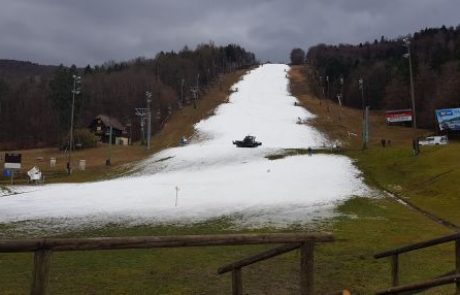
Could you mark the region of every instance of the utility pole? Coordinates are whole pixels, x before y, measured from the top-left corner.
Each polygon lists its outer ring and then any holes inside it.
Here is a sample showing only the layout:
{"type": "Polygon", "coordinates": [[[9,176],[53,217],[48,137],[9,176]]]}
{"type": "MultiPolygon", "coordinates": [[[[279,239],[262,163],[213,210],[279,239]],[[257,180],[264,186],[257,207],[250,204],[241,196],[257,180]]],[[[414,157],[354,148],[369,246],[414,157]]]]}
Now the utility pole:
{"type": "Polygon", "coordinates": [[[198,89],[197,91],[196,87],[192,87],[190,91],[192,92],[193,100],[193,105],[195,110],[197,107],[197,99],[198,93],[197,95],[198,89]]]}
{"type": "Polygon", "coordinates": [[[151,139],[151,104],[150,106],[152,99],[151,101],[152,93],[148,91],[146,91],[145,94],[146,94],[147,110],[147,124],[148,122],[147,131],[147,149],[150,149],[151,139]]]}
{"type": "Polygon", "coordinates": [[[328,100],[329,100],[330,93],[330,89],[329,76],[326,76],[327,88],[327,92],[326,101],[327,111],[330,112],[328,100]]]}
{"type": "MultiPolygon", "coordinates": [[[[325,92],[323,82],[323,77],[321,76],[319,77],[320,83],[320,84],[322,91],[322,97],[326,96],[325,95],[325,92]]],[[[322,103],[322,99],[320,96],[320,106],[322,103]]]]}
{"type": "Polygon", "coordinates": [[[199,79],[200,75],[198,72],[196,79],[196,86],[191,89],[192,95],[193,93],[194,105],[194,109],[198,108],[197,107],[197,101],[199,94],[199,79]]]}
{"type": "Polygon", "coordinates": [[[362,109],[362,146],[363,150],[367,148],[368,136],[368,124],[369,110],[369,106],[365,107],[364,92],[364,83],[363,78],[360,78],[358,82],[359,82],[359,87],[361,91],[362,109]]]}
{"type": "Polygon", "coordinates": [[[139,115],[140,117],[141,136],[141,145],[145,145],[146,143],[146,139],[145,135],[146,135],[144,127],[145,125],[145,114],[139,115]]]}
{"type": "Polygon", "coordinates": [[[182,78],[181,81],[181,100],[182,104],[186,105],[185,104],[184,95],[184,90],[183,92],[185,81],[186,80],[182,78]]]}
{"type": "Polygon", "coordinates": [[[341,89],[341,95],[340,93],[341,100],[341,104],[340,104],[341,106],[344,102],[344,79],[342,75],[340,79],[341,89]]]}
{"type": "Polygon", "coordinates": [[[79,94],[80,94],[80,89],[81,77],[76,75],[72,75],[73,81],[73,87],[71,92],[72,94],[71,116],[70,128],[69,141],[69,149],[67,165],[67,170],[69,176],[71,173],[71,155],[73,147],[73,132],[74,118],[75,100],[75,96],[79,94]]]}
{"type": "Polygon", "coordinates": [[[126,127],[130,128],[129,129],[129,134],[128,145],[132,145],[132,119],[130,119],[128,123],[127,122],[126,127]]]}
{"type": "Polygon", "coordinates": [[[416,117],[415,96],[414,90],[413,73],[412,61],[411,48],[411,43],[409,38],[406,38],[403,40],[408,50],[407,56],[409,64],[410,84],[411,97],[412,109],[412,124],[414,129],[417,128],[416,117]]]}
{"type": "Polygon", "coordinates": [[[343,90],[344,80],[342,75],[339,80],[340,86],[341,84],[341,89],[339,94],[337,94],[337,97],[339,108],[337,111],[338,120],[340,121],[341,119],[341,114],[340,114],[342,110],[343,100],[343,90]]]}
{"type": "Polygon", "coordinates": [[[106,166],[110,166],[111,165],[112,151],[112,140],[113,128],[112,123],[110,120],[109,135],[109,144],[108,153],[108,157],[106,161],[106,166]]]}
{"type": "Polygon", "coordinates": [[[364,85],[363,85],[364,83],[363,78],[361,78],[358,80],[359,84],[359,88],[361,91],[362,110],[363,120],[365,116],[365,110],[364,93],[364,85]]]}
{"type": "Polygon", "coordinates": [[[135,112],[136,116],[138,116],[140,120],[141,134],[141,145],[144,145],[145,143],[145,128],[144,130],[145,121],[147,113],[147,109],[145,108],[135,108],[135,112]]]}
{"type": "Polygon", "coordinates": [[[366,105],[365,110],[365,116],[364,123],[365,121],[364,128],[364,140],[363,149],[366,149],[368,145],[369,137],[369,112],[370,108],[369,105],[366,105]]]}

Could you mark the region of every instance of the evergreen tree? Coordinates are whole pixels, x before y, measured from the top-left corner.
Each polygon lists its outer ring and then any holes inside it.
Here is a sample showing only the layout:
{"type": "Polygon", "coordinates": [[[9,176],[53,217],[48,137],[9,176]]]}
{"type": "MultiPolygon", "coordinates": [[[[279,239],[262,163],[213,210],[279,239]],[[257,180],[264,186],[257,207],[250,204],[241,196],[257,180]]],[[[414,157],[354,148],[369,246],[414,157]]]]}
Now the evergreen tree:
{"type": "Polygon", "coordinates": [[[300,48],[295,48],[291,50],[290,56],[291,64],[295,65],[299,65],[304,63],[305,59],[305,52],[300,48]]]}
{"type": "Polygon", "coordinates": [[[8,84],[2,79],[0,79],[0,115],[2,112],[3,106],[3,102],[4,98],[6,95],[8,91],[8,84]]]}

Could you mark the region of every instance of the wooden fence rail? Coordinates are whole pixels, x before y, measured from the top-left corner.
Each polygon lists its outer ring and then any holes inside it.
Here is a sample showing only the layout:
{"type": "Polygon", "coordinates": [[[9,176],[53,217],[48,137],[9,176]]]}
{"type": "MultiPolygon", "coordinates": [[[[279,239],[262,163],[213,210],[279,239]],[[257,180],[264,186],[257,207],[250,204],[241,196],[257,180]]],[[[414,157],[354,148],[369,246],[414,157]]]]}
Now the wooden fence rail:
{"type": "Polygon", "coordinates": [[[60,239],[6,240],[0,241],[0,253],[34,252],[34,264],[32,285],[30,295],[45,295],[46,293],[51,258],[54,251],[81,251],[104,250],[139,249],[184,247],[221,246],[268,244],[286,244],[279,247],[239,261],[220,268],[217,273],[221,274],[232,271],[232,282],[233,294],[242,294],[242,276],[241,269],[245,266],[300,248],[301,252],[300,266],[301,272],[300,287],[302,295],[314,295],[313,280],[314,276],[313,271],[314,244],[334,241],[333,235],[324,233],[320,234],[308,233],[276,233],[272,234],[245,234],[209,235],[160,236],[124,237],[85,238],[69,239],[60,239]]]}
{"type": "Polygon", "coordinates": [[[391,274],[392,288],[376,292],[376,295],[391,294],[405,294],[410,291],[413,294],[435,287],[452,283],[456,284],[456,294],[460,294],[460,233],[457,233],[448,235],[429,240],[415,243],[373,255],[377,259],[387,257],[391,257],[391,274]],[[404,253],[426,248],[446,243],[455,241],[455,271],[448,273],[427,281],[400,286],[399,285],[399,278],[400,274],[399,263],[399,256],[404,253]]]}

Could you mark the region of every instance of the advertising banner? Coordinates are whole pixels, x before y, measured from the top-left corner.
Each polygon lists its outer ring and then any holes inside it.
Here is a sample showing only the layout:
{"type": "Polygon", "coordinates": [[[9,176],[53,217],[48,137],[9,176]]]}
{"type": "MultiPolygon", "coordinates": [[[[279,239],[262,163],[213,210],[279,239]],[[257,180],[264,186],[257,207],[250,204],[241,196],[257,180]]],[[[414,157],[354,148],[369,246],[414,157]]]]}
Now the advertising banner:
{"type": "Polygon", "coordinates": [[[442,131],[460,131],[460,108],[451,108],[449,109],[443,109],[435,110],[436,117],[439,125],[439,129],[442,131]]]}
{"type": "Polygon", "coordinates": [[[21,167],[21,163],[22,155],[20,154],[9,153],[5,153],[5,156],[4,169],[20,169],[21,167]]]}
{"type": "Polygon", "coordinates": [[[412,120],[412,110],[410,109],[404,109],[400,110],[394,110],[386,111],[385,113],[385,117],[387,121],[388,124],[392,123],[411,122],[412,120]]]}

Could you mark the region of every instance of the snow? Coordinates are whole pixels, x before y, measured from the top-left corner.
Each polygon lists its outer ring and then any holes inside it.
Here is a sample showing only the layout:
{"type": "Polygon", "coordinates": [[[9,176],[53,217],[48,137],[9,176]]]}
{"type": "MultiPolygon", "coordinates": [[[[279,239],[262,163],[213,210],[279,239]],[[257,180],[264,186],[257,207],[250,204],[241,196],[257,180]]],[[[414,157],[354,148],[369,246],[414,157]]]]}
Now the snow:
{"type": "Polygon", "coordinates": [[[314,116],[302,108],[293,104],[297,100],[289,94],[286,73],[289,67],[285,65],[265,65],[251,71],[232,88],[237,91],[230,96],[230,103],[221,105],[209,119],[201,121],[195,126],[196,135],[187,146],[166,149],[141,163],[132,176],[107,181],[81,184],[60,184],[40,186],[33,189],[29,187],[15,188],[26,193],[0,197],[0,223],[37,220],[54,226],[71,227],[102,225],[108,223],[186,223],[224,217],[230,217],[244,226],[262,226],[267,224],[285,226],[295,222],[307,222],[319,215],[330,214],[336,202],[354,195],[366,194],[367,190],[351,160],[343,156],[316,154],[312,156],[293,156],[271,161],[265,157],[286,148],[305,148],[323,145],[327,140],[311,126],[295,124],[298,118],[309,119],[314,116]],[[255,135],[262,146],[252,149],[236,148],[231,141],[241,139],[248,134],[255,135]]]}

